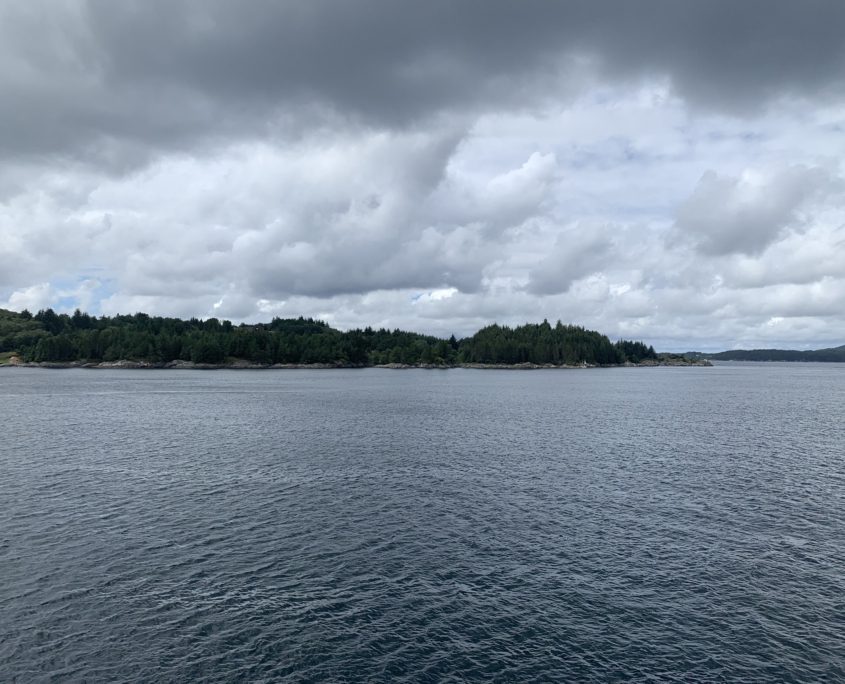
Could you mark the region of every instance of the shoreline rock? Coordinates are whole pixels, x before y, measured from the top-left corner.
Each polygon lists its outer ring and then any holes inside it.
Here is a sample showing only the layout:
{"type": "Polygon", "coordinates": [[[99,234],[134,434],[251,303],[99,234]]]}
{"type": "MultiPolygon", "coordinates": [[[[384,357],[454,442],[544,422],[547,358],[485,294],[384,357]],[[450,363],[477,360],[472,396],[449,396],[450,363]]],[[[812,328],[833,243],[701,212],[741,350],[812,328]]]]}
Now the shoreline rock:
{"type": "Polygon", "coordinates": [[[298,369],[313,370],[374,368],[396,370],[414,369],[437,370],[446,370],[456,368],[479,370],[576,370],[593,368],[656,367],[712,366],[711,361],[704,359],[665,359],[615,365],[582,364],[574,365],[536,364],[532,363],[504,364],[469,363],[449,365],[439,364],[409,364],[393,363],[368,366],[357,364],[331,364],[323,363],[307,364],[299,363],[257,364],[244,360],[239,360],[225,364],[208,364],[179,360],[167,362],[158,362],[123,360],[104,362],[75,361],[71,362],[25,362],[13,356],[9,363],[0,365],[0,368],[82,369],[175,370],[294,370],[298,369]]]}
{"type": "Polygon", "coordinates": [[[637,363],[627,362],[623,365],[626,367],[685,367],[689,366],[708,367],[713,366],[712,362],[706,359],[667,358],[655,360],[649,359],[637,363]]]}

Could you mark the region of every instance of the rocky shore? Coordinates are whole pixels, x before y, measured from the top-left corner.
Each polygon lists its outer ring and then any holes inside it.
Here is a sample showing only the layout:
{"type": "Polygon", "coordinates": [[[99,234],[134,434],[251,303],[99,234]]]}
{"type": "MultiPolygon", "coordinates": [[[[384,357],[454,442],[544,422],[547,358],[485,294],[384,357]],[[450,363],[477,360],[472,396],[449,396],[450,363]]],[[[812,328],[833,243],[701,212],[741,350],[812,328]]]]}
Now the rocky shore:
{"type": "Polygon", "coordinates": [[[623,364],[627,367],[673,366],[690,366],[709,367],[713,365],[712,362],[706,359],[696,359],[688,358],[681,356],[673,355],[659,358],[658,360],[654,360],[648,359],[635,364],[630,362],[623,364]]]}
{"type": "MultiPolygon", "coordinates": [[[[6,364],[0,364],[0,368],[20,367],[25,368],[60,369],[82,368],[89,369],[166,369],[189,370],[256,370],[364,368],[369,366],[346,364],[256,364],[242,359],[223,364],[209,364],[178,360],[164,363],[158,362],[123,360],[108,362],[87,362],[83,361],[63,362],[24,362],[18,357],[12,356],[6,364]]],[[[524,363],[512,364],[499,364],[467,363],[450,365],[428,364],[412,364],[390,363],[370,367],[386,369],[420,369],[447,370],[451,368],[502,370],[537,370],[544,369],[567,370],[604,367],[609,368],[621,366],[600,366],[592,364],[564,365],[524,363]]],[[[623,367],[694,366],[712,366],[708,360],[693,360],[680,357],[657,360],[648,360],[638,363],[625,363],[623,367]]]]}
{"type": "Polygon", "coordinates": [[[12,357],[4,367],[42,368],[49,369],[70,369],[74,368],[97,369],[166,369],[189,370],[222,370],[226,369],[241,370],[296,369],[360,368],[364,366],[347,364],[257,364],[242,360],[236,360],[230,363],[218,364],[196,363],[188,361],[179,360],[168,362],[157,362],[126,360],[121,360],[110,362],[89,362],[83,361],[61,362],[24,362],[17,357],[12,357]]]}

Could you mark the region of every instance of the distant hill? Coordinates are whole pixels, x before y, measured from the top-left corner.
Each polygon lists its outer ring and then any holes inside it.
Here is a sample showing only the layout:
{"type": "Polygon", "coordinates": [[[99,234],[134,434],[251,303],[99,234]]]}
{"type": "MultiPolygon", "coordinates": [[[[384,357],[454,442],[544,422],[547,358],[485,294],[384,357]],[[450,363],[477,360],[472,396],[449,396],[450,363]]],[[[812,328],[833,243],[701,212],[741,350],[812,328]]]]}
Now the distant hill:
{"type": "Polygon", "coordinates": [[[736,350],[725,351],[716,353],[709,353],[689,352],[687,356],[714,360],[735,361],[771,361],[810,362],[845,362],[845,344],[839,347],[805,351],[793,350],[770,349],[736,350]]]}

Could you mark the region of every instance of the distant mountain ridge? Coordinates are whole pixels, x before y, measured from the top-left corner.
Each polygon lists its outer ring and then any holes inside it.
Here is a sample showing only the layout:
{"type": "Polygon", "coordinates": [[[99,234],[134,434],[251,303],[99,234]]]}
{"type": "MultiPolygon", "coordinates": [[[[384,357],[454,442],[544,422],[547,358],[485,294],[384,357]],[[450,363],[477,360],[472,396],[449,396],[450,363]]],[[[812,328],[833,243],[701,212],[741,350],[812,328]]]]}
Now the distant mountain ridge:
{"type": "Polygon", "coordinates": [[[845,345],[837,347],[803,351],[795,350],[770,349],[732,350],[715,353],[688,352],[687,356],[695,358],[701,358],[713,360],[736,361],[766,361],[845,362],[845,345]]]}

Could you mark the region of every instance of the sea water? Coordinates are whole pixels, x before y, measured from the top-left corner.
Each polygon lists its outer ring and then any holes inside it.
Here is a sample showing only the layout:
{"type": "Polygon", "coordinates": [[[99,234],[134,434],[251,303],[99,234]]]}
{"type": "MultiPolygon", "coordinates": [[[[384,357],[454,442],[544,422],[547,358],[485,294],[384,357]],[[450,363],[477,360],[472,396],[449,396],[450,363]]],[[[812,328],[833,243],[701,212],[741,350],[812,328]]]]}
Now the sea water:
{"type": "Polygon", "coordinates": [[[834,364],[724,364],[711,368],[653,368],[562,370],[392,370],[160,371],[1,369],[0,382],[0,681],[548,682],[553,681],[831,681],[845,678],[845,366],[834,364]]]}

